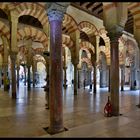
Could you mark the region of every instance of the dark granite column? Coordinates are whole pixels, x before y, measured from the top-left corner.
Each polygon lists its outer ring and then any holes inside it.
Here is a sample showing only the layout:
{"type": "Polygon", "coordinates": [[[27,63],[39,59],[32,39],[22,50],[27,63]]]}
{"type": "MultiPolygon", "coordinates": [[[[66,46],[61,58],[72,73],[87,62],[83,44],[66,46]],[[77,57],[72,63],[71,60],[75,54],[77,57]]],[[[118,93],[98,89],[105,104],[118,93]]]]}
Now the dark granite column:
{"type": "Polygon", "coordinates": [[[78,90],[80,87],[80,69],[78,67],[78,90]]]}
{"type": "Polygon", "coordinates": [[[74,95],[77,95],[77,87],[78,89],[77,84],[77,80],[78,82],[77,75],[77,64],[74,64],[74,95]]]}
{"type": "Polygon", "coordinates": [[[7,78],[8,67],[8,63],[3,63],[3,81],[4,87],[4,91],[5,91],[9,90],[7,88],[7,81],[6,83],[8,76],[7,78]]]}
{"type": "Polygon", "coordinates": [[[26,86],[26,65],[22,66],[24,67],[24,86],[26,86]]]}
{"type": "Polygon", "coordinates": [[[17,65],[17,87],[19,87],[19,74],[20,66],[17,65]]]}
{"type": "Polygon", "coordinates": [[[124,72],[125,68],[124,70],[124,65],[122,65],[120,66],[121,70],[121,91],[124,91],[124,72]]]}
{"type": "Polygon", "coordinates": [[[17,54],[16,52],[11,52],[10,56],[11,58],[11,68],[12,82],[12,98],[16,99],[16,71],[15,67],[17,54]]]}
{"type": "Polygon", "coordinates": [[[108,92],[110,92],[110,65],[107,66],[108,72],[108,92]]]}
{"type": "Polygon", "coordinates": [[[27,65],[28,73],[28,89],[29,91],[31,87],[31,83],[30,78],[31,80],[30,75],[30,69],[31,65],[27,65]]]}
{"type": "Polygon", "coordinates": [[[65,90],[67,87],[67,72],[66,74],[67,67],[65,66],[63,67],[64,71],[64,84],[63,85],[65,90]]]}
{"type": "Polygon", "coordinates": [[[130,66],[130,90],[135,90],[136,88],[134,82],[135,80],[136,82],[136,69],[132,66],[130,66]]]}
{"type": "Polygon", "coordinates": [[[60,5],[57,3],[51,3],[51,4],[47,6],[51,6],[47,9],[48,11],[48,17],[50,25],[50,77],[49,75],[50,87],[49,94],[50,94],[49,98],[50,102],[50,124],[47,130],[48,133],[53,134],[61,132],[65,130],[63,124],[63,110],[62,85],[63,81],[62,80],[62,58],[62,23],[65,11],[66,11],[65,4],[65,2],[63,6],[63,3],[60,3],[60,5]],[[57,9],[58,7],[58,11],[57,9]]]}
{"type": "Polygon", "coordinates": [[[93,66],[94,70],[93,75],[93,84],[94,84],[93,86],[94,90],[93,88],[93,93],[96,93],[96,64],[94,62],[93,66]]]}

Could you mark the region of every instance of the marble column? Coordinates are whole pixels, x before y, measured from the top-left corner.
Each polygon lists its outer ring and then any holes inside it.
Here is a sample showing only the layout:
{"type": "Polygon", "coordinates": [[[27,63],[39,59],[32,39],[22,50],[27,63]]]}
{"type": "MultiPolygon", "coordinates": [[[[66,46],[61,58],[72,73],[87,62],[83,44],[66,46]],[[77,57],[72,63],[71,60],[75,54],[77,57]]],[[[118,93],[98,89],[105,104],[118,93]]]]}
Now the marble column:
{"type": "Polygon", "coordinates": [[[78,90],[80,87],[80,69],[78,69],[77,73],[78,71],[78,90]]]}
{"type": "Polygon", "coordinates": [[[0,88],[2,84],[2,66],[0,64],[0,88]]]}
{"type": "Polygon", "coordinates": [[[32,68],[33,74],[33,87],[35,87],[36,74],[37,68],[37,64],[34,60],[32,66],[33,70],[32,68]]]}
{"type": "Polygon", "coordinates": [[[103,70],[100,70],[100,88],[104,88],[107,87],[107,72],[104,68],[103,70]]]}
{"type": "Polygon", "coordinates": [[[121,72],[121,91],[124,91],[124,74],[125,66],[123,65],[120,66],[121,72]]]}
{"type": "Polygon", "coordinates": [[[110,66],[109,65],[107,66],[108,72],[108,92],[110,92],[110,66]]]}
{"type": "Polygon", "coordinates": [[[118,116],[119,114],[119,50],[118,46],[119,44],[118,40],[118,36],[113,34],[110,38],[112,39],[110,39],[111,49],[111,58],[110,73],[110,87],[111,95],[112,111],[113,109],[112,114],[114,116],[118,116]]]}
{"type": "Polygon", "coordinates": [[[64,73],[64,84],[63,85],[65,90],[67,87],[67,71],[66,73],[67,67],[63,67],[64,73]]]}
{"type": "Polygon", "coordinates": [[[33,64],[32,66],[32,70],[33,74],[32,72],[33,80],[33,87],[35,87],[35,69],[33,64]]]}
{"type": "Polygon", "coordinates": [[[3,79],[4,87],[4,91],[5,91],[9,90],[7,88],[7,82],[6,84],[7,78],[8,67],[8,63],[3,63],[3,79]]]}
{"type": "Polygon", "coordinates": [[[31,79],[30,75],[30,71],[31,65],[27,65],[28,73],[28,80],[27,78],[28,84],[28,90],[30,90],[31,86],[31,80],[29,79],[31,79]]]}
{"type": "Polygon", "coordinates": [[[63,95],[62,86],[63,83],[62,78],[62,65],[63,67],[62,58],[62,23],[64,15],[64,13],[66,12],[66,8],[65,7],[61,2],[60,5],[57,3],[52,3],[48,9],[48,17],[50,25],[50,72],[49,79],[50,83],[49,88],[50,96],[49,100],[50,104],[49,103],[50,109],[50,123],[48,129],[47,128],[48,133],[53,134],[61,132],[65,130],[63,124],[63,102],[62,93],[63,95]],[[59,10],[55,9],[58,8],[59,8],[59,10]],[[62,7],[60,6],[63,5],[62,7]]]}
{"type": "Polygon", "coordinates": [[[93,75],[93,85],[94,83],[93,88],[93,93],[96,93],[96,65],[94,63],[93,68],[94,68],[93,75]]]}
{"type": "Polygon", "coordinates": [[[19,74],[20,66],[17,65],[17,87],[19,87],[19,74]]]}
{"type": "Polygon", "coordinates": [[[16,52],[11,52],[10,56],[11,58],[11,68],[12,82],[12,98],[16,99],[16,71],[15,66],[17,54],[16,52]]]}
{"type": "Polygon", "coordinates": [[[136,69],[132,67],[130,67],[130,90],[135,90],[137,88],[134,86],[134,82],[136,79],[136,69]]]}
{"type": "Polygon", "coordinates": [[[77,75],[77,64],[74,64],[74,95],[77,95],[77,84],[78,80],[77,75]]]}
{"type": "Polygon", "coordinates": [[[26,65],[23,66],[24,70],[24,86],[26,86],[26,65]]]}

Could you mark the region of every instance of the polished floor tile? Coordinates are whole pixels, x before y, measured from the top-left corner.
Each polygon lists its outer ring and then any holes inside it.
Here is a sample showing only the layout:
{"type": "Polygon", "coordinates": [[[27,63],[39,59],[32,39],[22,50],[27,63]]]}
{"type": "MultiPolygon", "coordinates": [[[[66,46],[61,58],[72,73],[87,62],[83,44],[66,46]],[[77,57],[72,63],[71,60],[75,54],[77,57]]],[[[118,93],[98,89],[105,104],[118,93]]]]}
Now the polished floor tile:
{"type": "Polygon", "coordinates": [[[78,89],[78,94],[76,95],[73,94],[73,87],[68,87],[66,91],[63,92],[63,109],[64,127],[68,128],[68,131],[67,131],[53,135],[48,134],[43,128],[49,126],[49,110],[45,110],[45,94],[43,88],[37,87],[28,92],[26,87],[20,87],[17,91],[17,99],[13,100],[11,97],[11,91],[5,93],[1,87],[0,92],[0,137],[140,137],[139,131],[140,117],[140,109],[136,106],[139,102],[139,91],[131,91],[127,90],[123,92],[120,92],[120,113],[123,115],[116,117],[105,117],[103,111],[105,105],[107,101],[107,98],[109,94],[107,88],[100,89],[98,88],[96,95],[90,90],[88,88],[84,89],[78,89]]]}

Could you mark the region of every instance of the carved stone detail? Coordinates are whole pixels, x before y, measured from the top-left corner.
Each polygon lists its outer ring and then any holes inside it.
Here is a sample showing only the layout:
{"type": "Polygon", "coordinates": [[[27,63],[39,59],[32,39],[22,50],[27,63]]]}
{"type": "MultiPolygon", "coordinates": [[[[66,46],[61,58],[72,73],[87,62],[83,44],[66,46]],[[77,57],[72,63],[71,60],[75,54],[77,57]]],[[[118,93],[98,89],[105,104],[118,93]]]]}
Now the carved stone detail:
{"type": "Polygon", "coordinates": [[[70,3],[68,2],[56,2],[52,3],[50,2],[46,4],[47,12],[49,19],[49,21],[57,20],[62,21],[64,15],[66,11],[66,10],[70,3]]]}

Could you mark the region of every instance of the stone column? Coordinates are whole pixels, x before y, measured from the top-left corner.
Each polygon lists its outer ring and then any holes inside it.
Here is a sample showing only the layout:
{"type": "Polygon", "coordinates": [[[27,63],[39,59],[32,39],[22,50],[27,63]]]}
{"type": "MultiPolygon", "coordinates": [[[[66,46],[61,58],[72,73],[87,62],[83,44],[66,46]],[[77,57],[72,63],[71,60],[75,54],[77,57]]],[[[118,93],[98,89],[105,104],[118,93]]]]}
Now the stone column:
{"type": "Polygon", "coordinates": [[[119,50],[118,46],[119,44],[118,40],[122,33],[122,28],[118,26],[113,26],[112,31],[111,29],[109,33],[111,48],[111,58],[110,73],[110,87],[111,95],[112,111],[113,109],[112,114],[112,115],[117,116],[119,115],[119,50]]]}
{"type": "Polygon", "coordinates": [[[124,65],[122,65],[120,66],[121,70],[121,91],[124,91],[124,72],[125,68],[124,65]]]}
{"type": "Polygon", "coordinates": [[[50,99],[49,97],[50,102],[49,107],[50,105],[50,124],[47,130],[49,132],[47,133],[53,134],[61,132],[65,130],[63,124],[63,103],[62,92],[63,94],[62,87],[62,23],[64,15],[64,14],[66,11],[66,6],[65,8],[66,3],[61,3],[61,1],[58,5],[58,3],[47,3],[48,9],[47,8],[48,17],[50,25],[50,71],[50,77],[49,75],[50,86],[49,90],[50,94],[50,99]]]}
{"type": "Polygon", "coordinates": [[[107,86],[107,71],[103,69],[103,70],[100,71],[100,88],[108,87],[107,86]]]}
{"type": "Polygon", "coordinates": [[[110,68],[109,64],[107,68],[108,70],[108,92],[110,92],[110,68]]]}
{"type": "Polygon", "coordinates": [[[21,66],[17,65],[17,87],[19,87],[19,73],[20,67],[21,66]]]}
{"type": "Polygon", "coordinates": [[[30,79],[31,79],[30,75],[30,71],[31,65],[27,65],[28,73],[28,81],[27,79],[28,83],[28,89],[29,91],[31,87],[31,83],[30,85],[31,82],[30,79]]]}
{"type": "Polygon", "coordinates": [[[4,50],[3,61],[3,79],[4,87],[4,91],[5,91],[9,90],[7,88],[6,80],[8,75],[7,76],[8,68],[8,45],[9,47],[8,41],[5,36],[1,36],[3,43],[4,50]]]}
{"type": "Polygon", "coordinates": [[[16,71],[15,67],[16,61],[17,53],[13,52],[12,51],[10,55],[11,59],[11,68],[12,82],[12,98],[16,99],[16,71]]]}
{"type": "Polygon", "coordinates": [[[33,87],[35,87],[35,68],[33,63],[32,66],[32,70],[33,74],[32,72],[33,76],[32,74],[33,78],[33,87]]]}
{"type": "Polygon", "coordinates": [[[64,84],[63,85],[65,90],[67,87],[67,71],[66,73],[67,67],[65,66],[63,67],[64,71],[64,84]]]}
{"type": "Polygon", "coordinates": [[[135,74],[136,76],[136,69],[132,67],[130,67],[130,90],[135,90],[136,89],[134,85],[134,81],[136,80],[135,74]]]}
{"type": "Polygon", "coordinates": [[[2,72],[2,66],[0,64],[0,88],[2,84],[2,74],[1,76],[2,72]]]}
{"type": "Polygon", "coordinates": [[[33,72],[33,87],[35,87],[35,83],[36,75],[37,68],[37,64],[34,60],[32,66],[33,70],[32,68],[33,72]]]}
{"type": "Polygon", "coordinates": [[[74,64],[74,95],[77,95],[77,80],[78,82],[77,75],[77,64],[74,64]]]}
{"type": "Polygon", "coordinates": [[[6,84],[7,77],[8,67],[8,63],[3,63],[3,79],[4,87],[4,91],[5,91],[9,90],[7,88],[7,82],[6,84]]]}
{"type": "Polygon", "coordinates": [[[24,86],[26,86],[26,64],[22,67],[24,67],[24,86]]]}
{"type": "Polygon", "coordinates": [[[79,67],[77,73],[78,71],[78,90],[80,87],[80,69],[79,67]]]}
{"type": "Polygon", "coordinates": [[[93,86],[94,90],[93,88],[93,93],[96,93],[96,66],[97,65],[93,64],[94,71],[93,72],[93,84],[94,84],[93,86]]]}

